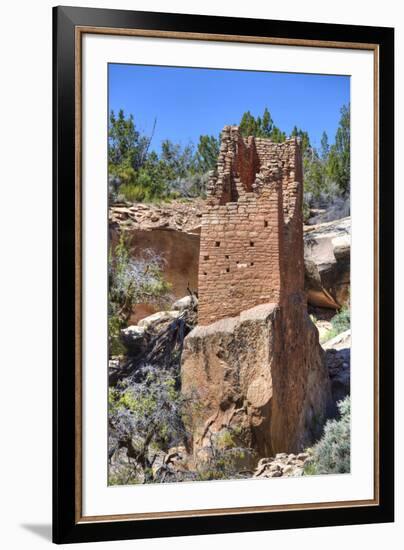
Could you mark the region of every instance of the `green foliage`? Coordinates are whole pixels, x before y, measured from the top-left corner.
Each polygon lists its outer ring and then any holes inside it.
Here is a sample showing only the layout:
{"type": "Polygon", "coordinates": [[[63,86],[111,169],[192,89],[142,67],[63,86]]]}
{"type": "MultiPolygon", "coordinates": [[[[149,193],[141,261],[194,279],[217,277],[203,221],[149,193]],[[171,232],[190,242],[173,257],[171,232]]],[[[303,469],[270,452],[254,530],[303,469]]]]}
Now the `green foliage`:
{"type": "Polygon", "coordinates": [[[297,128],[296,124],[291,133],[291,137],[297,137],[301,139],[301,144],[303,156],[304,156],[311,147],[310,140],[309,136],[307,132],[297,128]]]}
{"type": "Polygon", "coordinates": [[[338,334],[350,328],[350,309],[349,305],[344,305],[338,313],[333,317],[331,321],[333,328],[336,332],[338,334]]]}
{"type": "Polygon", "coordinates": [[[165,165],[171,180],[178,178],[183,178],[190,174],[195,173],[196,167],[196,160],[193,145],[188,145],[182,148],[179,144],[175,144],[168,140],[164,140],[161,145],[162,149],[161,159],[165,165]]]}
{"type": "Polygon", "coordinates": [[[310,193],[314,199],[319,199],[322,193],[327,190],[327,185],[325,165],[315,149],[311,149],[306,152],[303,158],[304,179],[305,185],[305,191],[310,193]]]}
{"type": "Polygon", "coordinates": [[[350,327],[350,307],[349,303],[342,307],[340,311],[331,319],[332,328],[327,332],[321,340],[323,342],[327,341],[333,338],[339,334],[349,329],[350,327]]]}
{"type": "Polygon", "coordinates": [[[216,164],[220,149],[220,143],[218,139],[211,135],[200,135],[199,142],[197,148],[196,162],[197,166],[197,170],[199,174],[204,174],[214,169],[216,164]]]}
{"type": "Polygon", "coordinates": [[[171,286],[165,281],[162,270],[163,266],[163,260],[153,252],[145,250],[143,259],[136,259],[131,258],[125,236],[121,233],[120,239],[115,248],[110,250],[109,261],[109,297],[108,302],[109,312],[109,343],[111,355],[121,355],[126,352],[120,339],[120,331],[125,325],[132,311],[134,305],[138,303],[150,303],[164,306],[170,297],[171,286]]]}
{"type": "Polygon", "coordinates": [[[134,171],[131,179],[123,182],[119,189],[119,193],[129,202],[154,202],[170,198],[170,191],[168,187],[168,183],[173,177],[173,172],[169,165],[159,158],[155,152],[152,152],[142,166],[136,171],[134,171]]]}
{"type": "Polygon", "coordinates": [[[182,196],[189,197],[204,195],[206,181],[205,174],[215,166],[219,150],[219,141],[213,136],[201,135],[196,150],[191,143],[183,147],[168,140],[162,142],[160,156],[154,151],[148,152],[152,136],[148,137],[142,135],[136,128],[133,115],[125,116],[124,111],[120,110],[117,117],[111,110],[109,124],[109,148],[108,152],[109,170],[110,200],[115,201],[122,200],[132,202],[156,202],[174,199],[182,196]]]}
{"type": "Polygon", "coordinates": [[[338,407],[340,415],[340,419],[328,421],[324,429],[324,434],[320,441],[313,447],[313,452],[312,459],[305,465],[304,475],[350,473],[350,398],[349,396],[344,400],[338,403],[338,407]]]}
{"type": "Polygon", "coordinates": [[[317,473],[315,464],[311,461],[307,461],[305,464],[304,469],[304,474],[305,476],[312,475],[316,475],[316,473],[317,473]]]}
{"type": "Polygon", "coordinates": [[[341,110],[341,116],[338,129],[335,138],[335,144],[331,147],[330,152],[331,161],[330,164],[330,177],[333,178],[344,193],[349,190],[350,174],[350,107],[349,106],[343,106],[341,110]]]}
{"type": "Polygon", "coordinates": [[[179,406],[182,400],[180,393],[176,390],[176,381],[172,374],[164,369],[148,367],[145,371],[145,375],[142,381],[129,386],[126,390],[121,393],[115,389],[109,389],[109,409],[111,418],[116,418],[119,412],[129,413],[131,421],[136,428],[131,434],[135,439],[139,439],[139,446],[143,445],[146,440],[148,446],[153,444],[156,449],[167,448],[175,440],[177,434],[173,432],[173,425],[180,429],[182,435],[182,425],[179,406]],[[172,419],[170,413],[175,414],[172,419]],[[167,410],[167,416],[163,412],[167,410]]]}
{"type": "Polygon", "coordinates": [[[279,129],[274,123],[269,111],[268,108],[265,108],[263,115],[256,118],[248,111],[243,114],[239,126],[240,134],[246,137],[253,136],[264,138],[268,138],[275,142],[283,142],[286,138],[286,134],[279,129]]]}
{"type": "Polygon", "coordinates": [[[237,428],[227,427],[216,433],[209,433],[209,446],[201,451],[206,455],[205,460],[200,460],[198,464],[197,479],[205,481],[210,480],[229,479],[237,477],[242,477],[239,472],[243,469],[242,465],[247,453],[252,453],[252,450],[243,446],[239,440],[240,432],[237,428]]]}
{"type": "MultiPolygon", "coordinates": [[[[132,464],[132,479],[145,482],[155,481],[154,477],[157,471],[152,468],[158,451],[166,451],[171,447],[182,442],[186,436],[181,414],[183,399],[178,388],[178,381],[173,373],[163,368],[148,365],[142,368],[137,379],[128,380],[125,386],[118,388],[109,388],[109,456],[112,457],[118,453],[120,448],[125,447],[132,464]]],[[[128,476],[128,466],[124,463],[121,467],[123,474],[111,480],[115,483],[124,483],[128,476]]],[[[109,467],[113,471],[114,462],[109,467]]]]}
{"type": "Polygon", "coordinates": [[[328,136],[326,132],[324,131],[322,135],[321,142],[321,149],[320,156],[323,161],[326,161],[328,157],[330,150],[330,148],[328,140],[328,136]]]}
{"type": "MultiPolygon", "coordinates": [[[[350,105],[341,107],[341,116],[335,138],[335,143],[330,146],[327,134],[323,132],[319,151],[312,147],[307,140],[302,141],[303,145],[304,186],[306,209],[313,205],[324,205],[349,197],[350,183],[350,105]]],[[[299,135],[297,129],[291,135],[299,135]]]]}
{"type": "Polygon", "coordinates": [[[216,445],[220,448],[224,449],[225,448],[232,448],[236,446],[234,438],[234,435],[232,431],[228,429],[225,429],[218,433],[216,440],[216,445]]]}
{"type": "Polygon", "coordinates": [[[150,140],[137,131],[134,122],[133,116],[125,117],[124,111],[121,109],[116,117],[114,111],[111,111],[109,122],[109,139],[108,156],[110,173],[115,173],[115,170],[119,171],[121,167],[132,168],[134,171],[142,165],[146,155],[150,140]]]}
{"type": "MultiPolygon", "coordinates": [[[[111,111],[109,125],[109,173],[110,197],[112,201],[121,200],[132,202],[159,202],[183,197],[190,198],[205,195],[208,174],[215,166],[220,148],[220,141],[212,135],[201,135],[196,148],[191,144],[182,146],[165,139],[161,145],[161,155],[149,150],[152,137],[143,136],[137,129],[132,115],[126,116],[121,109],[117,116],[111,111]]],[[[307,132],[295,126],[290,134],[301,139],[303,159],[305,202],[304,200],[304,220],[309,217],[310,207],[332,203],[349,196],[350,170],[350,114],[349,105],[342,107],[340,120],[334,143],[330,145],[327,134],[323,133],[319,151],[312,146],[307,132]]],[[[256,117],[247,110],[242,116],[239,126],[241,135],[268,138],[275,142],[284,142],[287,134],[275,125],[269,110],[265,108],[263,114],[256,117]]]]}
{"type": "Polygon", "coordinates": [[[303,222],[306,222],[310,217],[310,207],[307,201],[304,200],[302,205],[303,215],[303,222]]]}
{"type": "Polygon", "coordinates": [[[120,464],[118,468],[114,471],[113,467],[110,466],[108,474],[108,485],[112,486],[121,485],[134,485],[140,483],[140,473],[139,469],[134,461],[129,461],[124,464],[120,464]]]}
{"type": "Polygon", "coordinates": [[[110,314],[108,318],[108,330],[109,348],[109,352],[110,356],[121,356],[126,354],[126,349],[121,340],[120,336],[120,332],[124,325],[123,321],[119,318],[117,314],[110,314]]]}

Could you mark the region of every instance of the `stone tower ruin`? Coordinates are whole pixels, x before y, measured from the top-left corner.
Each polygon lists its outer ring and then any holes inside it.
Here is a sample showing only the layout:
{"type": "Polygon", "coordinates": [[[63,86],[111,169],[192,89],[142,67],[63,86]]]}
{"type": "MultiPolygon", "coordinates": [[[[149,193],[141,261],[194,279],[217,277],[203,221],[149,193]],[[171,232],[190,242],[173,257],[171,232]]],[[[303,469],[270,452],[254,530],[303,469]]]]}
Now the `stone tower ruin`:
{"type": "Polygon", "coordinates": [[[281,143],[254,137],[242,138],[237,127],[227,125],[223,130],[221,148],[216,168],[209,181],[206,209],[202,216],[199,275],[198,325],[185,337],[181,363],[181,392],[196,406],[187,419],[187,427],[192,436],[192,451],[197,462],[209,446],[214,436],[230,429],[237,435],[237,446],[253,449],[253,456],[267,457],[279,452],[297,452],[309,445],[321,435],[330,401],[329,377],[317,331],[308,314],[304,285],[302,198],[303,193],[302,162],[300,145],[296,137],[281,143]]]}
{"type": "Polygon", "coordinates": [[[300,146],[296,137],[281,143],[274,143],[268,139],[251,137],[244,139],[236,126],[226,126],[222,133],[221,148],[216,169],[209,180],[207,206],[202,218],[198,289],[199,295],[199,325],[207,325],[220,319],[237,315],[242,311],[262,303],[282,303],[290,293],[303,292],[304,278],[302,206],[302,167],[300,146]]]}

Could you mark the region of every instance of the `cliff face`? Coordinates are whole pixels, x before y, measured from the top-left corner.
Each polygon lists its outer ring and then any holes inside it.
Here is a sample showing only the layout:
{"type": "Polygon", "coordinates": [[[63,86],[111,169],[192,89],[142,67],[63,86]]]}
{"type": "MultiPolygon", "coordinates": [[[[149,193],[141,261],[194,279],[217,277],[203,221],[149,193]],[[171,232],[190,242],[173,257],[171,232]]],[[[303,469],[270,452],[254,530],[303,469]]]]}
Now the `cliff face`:
{"type": "MultiPolygon", "coordinates": [[[[113,246],[118,242],[120,233],[125,233],[130,248],[131,256],[135,259],[144,257],[146,251],[151,251],[163,260],[164,279],[170,284],[173,299],[178,299],[188,294],[188,288],[195,292],[198,287],[198,268],[199,260],[201,212],[204,205],[204,201],[196,199],[190,202],[184,202],[174,201],[168,204],[160,206],[151,204],[115,205],[110,208],[109,215],[110,239],[113,246]]],[[[129,324],[135,324],[143,318],[157,311],[158,307],[151,304],[142,303],[136,304],[129,320],[129,324]]]]}

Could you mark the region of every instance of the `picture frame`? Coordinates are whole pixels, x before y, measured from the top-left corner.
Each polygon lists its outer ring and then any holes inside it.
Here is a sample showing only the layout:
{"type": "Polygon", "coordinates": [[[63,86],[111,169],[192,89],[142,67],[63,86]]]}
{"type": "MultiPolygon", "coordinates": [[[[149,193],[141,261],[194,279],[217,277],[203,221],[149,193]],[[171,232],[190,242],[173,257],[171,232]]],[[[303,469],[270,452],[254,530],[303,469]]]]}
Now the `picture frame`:
{"type": "Polygon", "coordinates": [[[67,7],[56,7],[53,11],[53,324],[53,537],[55,544],[220,533],[390,522],[394,519],[394,194],[394,30],[389,28],[160,13],[67,7]],[[83,83],[82,44],[84,35],[146,37],[158,40],[175,40],[281,46],[292,48],[323,48],[327,50],[368,51],[373,55],[373,129],[374,187],[368,191],[374,198],[373,228],[374,324],[373,406],[372,425],[374,437],[373,471],[374,493],[371,499],[298,503],[276,505],[215,508],[213,501],[211,507],[178,511],[91,515],[83,515],[83,450],[86,446],[82,429],[83,413],[83,385],[82,354],[86,343],[83,331],[83,254],[90,254],[83,246],[83,220],[87,214],[82,198],[83,150],[89,145],[83,142],[82,109],[82,89],[83,83]]]}

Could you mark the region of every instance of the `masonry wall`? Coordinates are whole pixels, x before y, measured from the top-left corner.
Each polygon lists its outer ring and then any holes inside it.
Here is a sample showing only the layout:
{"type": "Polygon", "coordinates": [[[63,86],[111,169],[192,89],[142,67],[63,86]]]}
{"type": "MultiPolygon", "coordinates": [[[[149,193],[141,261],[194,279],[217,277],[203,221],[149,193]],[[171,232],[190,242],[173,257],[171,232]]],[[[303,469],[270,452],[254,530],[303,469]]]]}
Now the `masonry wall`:
{"type": "Polygon", "coordinates": [[[222,133],[222,143],[216,171],[212,174],[208,188],[207,208],[202,217],[200,255],[198,281],[199,303],[199,324],[205,325],[226,317],[238,315],[241,311],[262,303],[278,303],[291,293],[303,291],[304,274],[301,203],[302,179],[300,148],[296,138],[281,144],[274,144],[269,140],[250,137],[244,140],[240,135],[237,127],[225,127],[222,133]]]}

